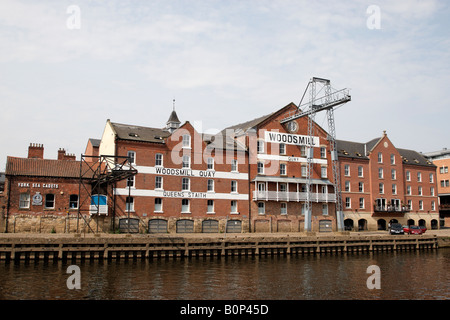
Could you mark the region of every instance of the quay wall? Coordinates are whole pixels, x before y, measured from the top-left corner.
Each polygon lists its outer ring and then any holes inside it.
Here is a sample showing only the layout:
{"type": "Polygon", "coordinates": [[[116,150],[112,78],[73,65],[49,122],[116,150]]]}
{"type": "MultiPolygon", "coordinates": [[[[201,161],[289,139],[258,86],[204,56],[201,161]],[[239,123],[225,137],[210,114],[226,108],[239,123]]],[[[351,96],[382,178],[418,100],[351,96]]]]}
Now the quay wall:
{"type": "Polygon", "coordinates": [[[395,251],[424,250],[433,250],[450,245],[450,238],[440,238],[436,235],[374,236],[351,236],[347,235],[325,236],[278,236],[266,235],[206,236],[202,237],[188,236],[115,235],[108,235],[98,234],[86,236],[82,234],[59,236],[46,236],[32,237],[8,236],[4,234],[0,236],[0,260],[45,260],[142,259],[208,257],[279,255],[332,254],[395,251]]]}

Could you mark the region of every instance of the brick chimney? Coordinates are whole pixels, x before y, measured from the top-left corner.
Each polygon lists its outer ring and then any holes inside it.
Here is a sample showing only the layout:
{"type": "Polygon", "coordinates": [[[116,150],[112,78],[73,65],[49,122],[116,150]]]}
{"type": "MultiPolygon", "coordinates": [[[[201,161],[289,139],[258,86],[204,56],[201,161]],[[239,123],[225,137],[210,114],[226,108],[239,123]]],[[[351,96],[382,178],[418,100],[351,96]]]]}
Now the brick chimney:
{"type": "Polygon", "coordinates": [[[74,154],[66,154],[66,150],[64,148],[60,148],[58,151],[58,160],[76,160],[76,158],[74,154]]]}
{"type": "Polygon", "coordinates": [[[44,148],[43,144],[31,143],[30,144],[28,150],[28,158],[33,158],[44,159],[44,148]]]}

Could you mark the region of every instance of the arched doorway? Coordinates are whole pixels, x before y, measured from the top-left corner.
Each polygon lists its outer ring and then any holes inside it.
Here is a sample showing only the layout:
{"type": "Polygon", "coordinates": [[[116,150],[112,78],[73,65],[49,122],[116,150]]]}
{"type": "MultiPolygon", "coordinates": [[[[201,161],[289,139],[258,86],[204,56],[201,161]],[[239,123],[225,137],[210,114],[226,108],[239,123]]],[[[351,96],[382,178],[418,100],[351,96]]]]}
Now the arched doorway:
{"type": "Polygon", "coordinates": [[[366,231],[367,229],[367,220],[365,219],[359,219],[358,222],[358,230],[361,231],[366,231]]]}
{"type": "Polygon", "coordinates": [[[379,219],[377,222],[377,229],[380,230],[386,230],[386,221],[383,219],[379,219]]]}
{"type": "Polygon", "coordinates": [[[347,231],[352,231],[354,227],[354,221],[351,219],[345,219],[344,222],[344,229],[347,231]]]}
{"type": "Polygon", "coordinates": [[[167,233],[168,225],[168,224],[167,220],[161,219],[150,219],[148,223],[148,229],[149,233],[167,233]]]}
{"type": "Polygon", "coordinates": [[[426,221],[424,219],[420,219],[418,222],[418,225],[421,226],[427,227],[426,226],[426,221]]]}
{"type": "Polygon", "coordinates": [[[431,222],[431,229],[438,229],[438,220],[434,219],[432,219],[431,222]]]}
{"type": "Polygon", "coordinates": [[[409,219],[408,218],[407,223],[408,226],[415,225],[415,221],[413,219],[409,219]]]}

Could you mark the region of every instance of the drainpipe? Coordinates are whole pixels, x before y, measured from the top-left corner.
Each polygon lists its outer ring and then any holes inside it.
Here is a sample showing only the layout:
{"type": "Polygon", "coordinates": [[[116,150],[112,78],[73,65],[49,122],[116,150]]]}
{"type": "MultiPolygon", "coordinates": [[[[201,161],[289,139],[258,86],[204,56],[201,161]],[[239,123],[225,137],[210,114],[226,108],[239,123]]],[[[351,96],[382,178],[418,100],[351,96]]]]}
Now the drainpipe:
{"type": "Polygon", "coordinates": [[[9,218],[10,202],[11,187],[12,181],[12,177],[8,176],[7,175],[8,185],[8,194],[6,210],[6,214],[5,229],[5,233],[8,233],[8,222],[9,218]]]}

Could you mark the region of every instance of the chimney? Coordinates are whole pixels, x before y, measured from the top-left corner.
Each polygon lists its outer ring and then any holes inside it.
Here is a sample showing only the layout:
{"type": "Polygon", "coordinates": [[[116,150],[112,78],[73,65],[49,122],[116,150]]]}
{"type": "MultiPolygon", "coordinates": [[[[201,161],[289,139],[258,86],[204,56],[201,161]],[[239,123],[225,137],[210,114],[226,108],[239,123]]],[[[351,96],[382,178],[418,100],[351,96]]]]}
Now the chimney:
{"type": "Polygon", "coordinates": [[[58,160],[76,160],[76,158],[74,154],[66,154],[66,150],[64,148],[60,148],[58,151],[58,160]]]}
{"type": "Polygon", "coordinates": [[[30,144],[28,150],[28,158],[33,158],[44,159],[44,148],[43,144],[31,143],[30,144]]]}

